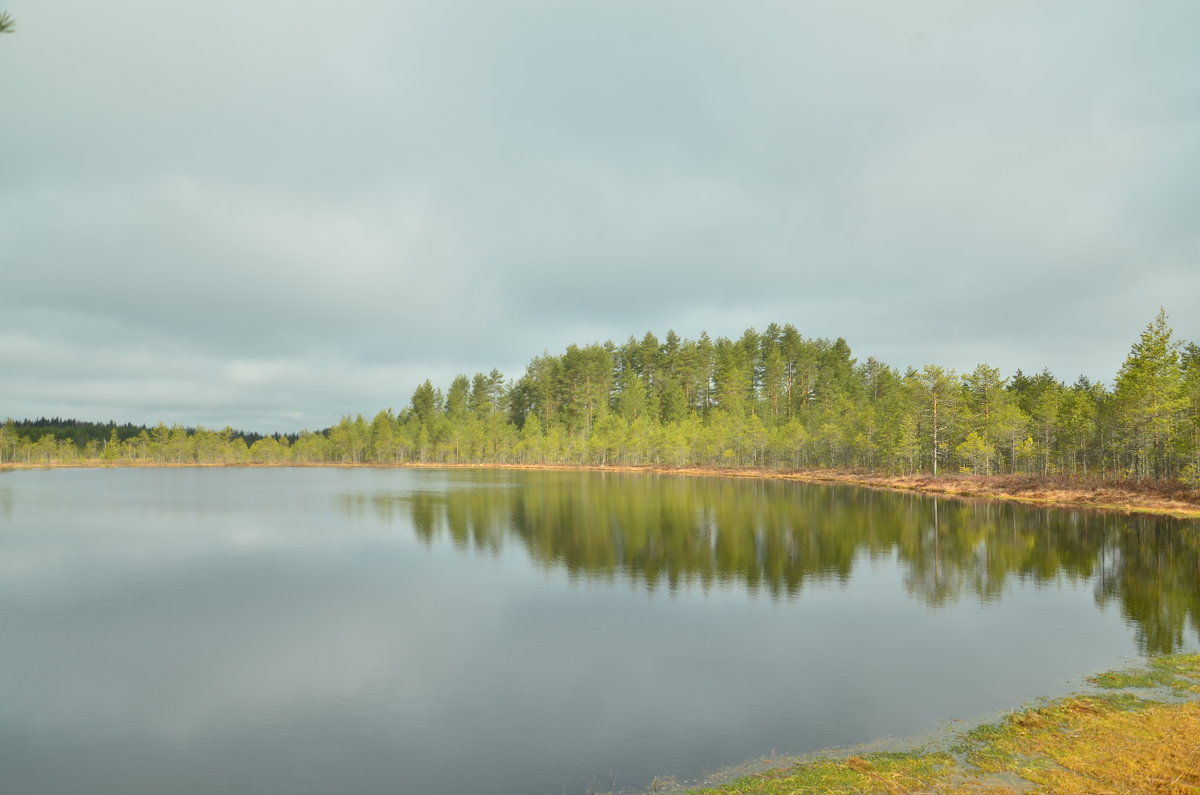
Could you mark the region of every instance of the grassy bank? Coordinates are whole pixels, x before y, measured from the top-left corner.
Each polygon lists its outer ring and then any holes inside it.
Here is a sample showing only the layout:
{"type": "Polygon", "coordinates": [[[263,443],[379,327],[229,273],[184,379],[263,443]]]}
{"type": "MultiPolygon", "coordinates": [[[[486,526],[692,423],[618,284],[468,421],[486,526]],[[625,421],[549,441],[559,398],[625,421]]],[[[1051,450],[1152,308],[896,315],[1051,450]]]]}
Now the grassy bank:
{"type": "MultiPolygon", "coordinates": [[[[1014,711],[996,723],[979,726],[940,748],[815,758],[741,777],[708,788],[687,790],[694,795],[776,795],[806,793],[1001,793],[1024,792],[1082,793],[1200,793],[1200,654],[1159,657],[1140,669],[1104,673],[1088,680],[1099,689],[1095,694],[1071,696],[1014,711]]],[[[658,791],[682,791],[673,785],[660,784],[658,791]]]]}
{"type": "Polygon", "coordinates": [[[293,463],[185,463],[179,464],[126,461],[104,462],[87,461],[67,464],[0,463],[0,470],[61,468],[186,467],[235,467],[258,468],[283,467],[442,468],[545,470],[628,472],[787,480],[801,482],[842,484],[968,499],[1005,500],[1047,506],[1162,515],[1184,518],[1200,518],[1200,488],[1186,486],[1176,481],[1138,481],[1095,478],[1075,478],[1062,476],[957,474],[934,476],[926,474],[892,475],[858,471],[826,470],[790,470],[746,468],[643,466],[585,466],[570,464],[490,464],[412,463],[399,464],[293,463]]]}

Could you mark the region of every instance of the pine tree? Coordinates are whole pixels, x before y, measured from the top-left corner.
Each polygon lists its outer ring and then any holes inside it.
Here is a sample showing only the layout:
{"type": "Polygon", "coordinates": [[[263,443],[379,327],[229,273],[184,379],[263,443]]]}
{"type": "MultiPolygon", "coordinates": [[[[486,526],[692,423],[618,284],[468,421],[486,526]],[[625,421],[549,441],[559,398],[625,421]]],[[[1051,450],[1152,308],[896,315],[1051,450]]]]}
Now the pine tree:
{"type": "Polygon", "coordinates": [[[1184,396],[1187,402],[1187,415],[1184,433],[1181,440],[1181,457],[1184,462],[1182,473],[1186,482],[1194,486],[1200,486],[1200,346],[1189,342],[1184,348],[1182,358],[1184,385],[1184,396]]]}
{"type": "Polygon", "coordinates": [[[947,456],[945,452],[949,443],[949,433],[958,419],[960,391],[954,371],[927,364],[921,371],[910,370],[906,375],[922,420],[923,436],[926,442],[925,447],[931,463],[932,474],[936,476],[939,470],[939,460],[947,456]]]}
{"type": "Polygon", "coordinates": [[[1176,471],[1171,454],[1171,447],[1179,431],[1187,404],[1183,389],[1183,373],[1177,344],[1172,341],[1172,329],[1168,326],[1166,312],[1161,309],[1153,322],[1149,324],[1135,343],[1117,375],[1114,393],[1117,415],[1124,431],[1124,454],[1137,478],[1167,478],[1176,471]]]}

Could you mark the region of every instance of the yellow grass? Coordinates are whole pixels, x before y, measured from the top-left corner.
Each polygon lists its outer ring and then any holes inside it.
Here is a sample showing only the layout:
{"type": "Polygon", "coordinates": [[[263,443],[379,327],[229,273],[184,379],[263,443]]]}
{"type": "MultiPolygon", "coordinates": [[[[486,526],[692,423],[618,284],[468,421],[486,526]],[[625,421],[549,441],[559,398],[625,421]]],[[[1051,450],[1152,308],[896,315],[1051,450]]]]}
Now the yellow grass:
{"type": "Polygon", "coordinates": [[[1200,793],[1200,703],[1154,704],[1131,710],[1100,698],[1077,697],[1012,716],[1003,733],[992,741],[992,747],[1010,758],[998,767],[1009,770],[1039,786],[1041,791],[1065,793],[1200,793]]]}
{"type": "Polygon", "coordinates": [[[822,792],[935,793],[1171,793],[1200,793],[1200,700],[1200,655],[1179,655],[1152,660],[1145,670],[1113,672],[1092,678],[1109,686],[1143,686],[1150,680],[1192,700],[1165,703],[1124,692],[1098,696],[1077,695],[1011,713],[1000,722],[979,727],[965,734],[952,752],[941,750],[817,759],[736,779],[715,788],[691,791],[713,795],[787,795],[822,792]]]}

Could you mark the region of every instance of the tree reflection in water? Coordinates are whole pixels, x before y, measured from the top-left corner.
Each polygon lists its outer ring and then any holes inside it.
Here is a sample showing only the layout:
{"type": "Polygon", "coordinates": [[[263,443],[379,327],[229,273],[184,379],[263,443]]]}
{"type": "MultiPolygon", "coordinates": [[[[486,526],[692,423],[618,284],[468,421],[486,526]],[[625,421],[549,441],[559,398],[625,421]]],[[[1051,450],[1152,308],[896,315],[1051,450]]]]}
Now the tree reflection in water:
{"type": "Polygon", "coordinates": [[[1150,516],[1105,514],[1004,503],[964,502],[857,488],[780,482],[613,473],[521,472],[481,470],[444,490],[344,496],[341,505],[351,515],[368,513],[385,522],[406,521],[427,545],[447,538],[456,548],[498,552],[506,543],[519,542],[538,566],[564,569],[573,577],[610,581],[625,579],[652,589],[694,584],[704,588],[735,585],[776,598],[797,598],[806,582],[848,581],[857,561],[895,557],[904,569],[907,592],[933,608],[951,605],[966,595],[986,602],[999,600],[1013,579],[1042,586],[1066,580],[1094,583],[1097,604],[1118,603],[1124,617],[1135,627],[1139,649],[1150,654],[1178,651],[1189,631],[1200,634],[1200,532],[1197,523],[1150,516]]]}

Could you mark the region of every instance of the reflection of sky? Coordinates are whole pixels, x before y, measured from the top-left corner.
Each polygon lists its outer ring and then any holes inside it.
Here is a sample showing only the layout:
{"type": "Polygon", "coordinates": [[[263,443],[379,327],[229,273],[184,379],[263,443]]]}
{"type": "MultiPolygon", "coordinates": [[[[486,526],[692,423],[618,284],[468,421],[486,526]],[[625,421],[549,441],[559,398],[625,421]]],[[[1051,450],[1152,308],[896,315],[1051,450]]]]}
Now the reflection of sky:
{"type": "Polygon", "coordinates": [[[7,640],[0,656],[0,789],[11,791],[194,791],[231,790],[396,792],[551,791],[644,784],[653,774],[698,772],[772,751],[801,751],[929,728],[950,717],[970,717],[1068,687],[1081,672],[1115,665],[1135,648],[1115,606],[1097,609],[1090,584],[1013,585],[1002,601],[985,604],[969,597],[934,610],[906,595],[903,570],[894,558],[859,556],[849,583],[807,583],[799,599],[774,601],[734,587],[658,589],[571,579],[562,569],[534,567],[516,542],[495,553],[461,552],[444,539],[428,548],[404,525],[348,515],[336,503],[350,489],[440,489],[448,478],[433,473],[310,470],[24,472],[5,478],[15,506],[0,528],[0,631],[7,640]]]}

